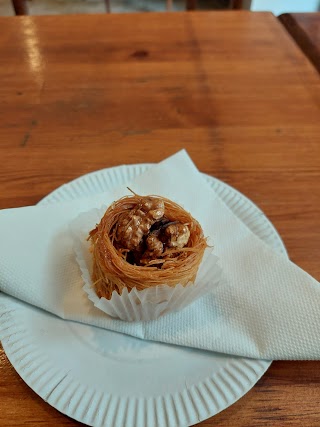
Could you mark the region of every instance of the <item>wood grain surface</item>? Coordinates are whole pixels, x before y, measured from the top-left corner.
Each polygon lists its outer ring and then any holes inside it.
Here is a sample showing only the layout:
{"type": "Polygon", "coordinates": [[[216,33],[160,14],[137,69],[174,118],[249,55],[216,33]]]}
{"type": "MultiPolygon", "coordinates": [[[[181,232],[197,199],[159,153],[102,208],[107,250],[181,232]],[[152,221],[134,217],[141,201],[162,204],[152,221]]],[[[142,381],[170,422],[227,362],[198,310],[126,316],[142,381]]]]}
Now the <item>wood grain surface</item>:
{"type": "Polygon", "coordinates": [[[320,12],[313,13],[287,13],[279,16],[279,19],[299,46],[317,69],[320,73],[320,12]]]}
{"type": "MultiPolygon", "coordinates": [[[[0,18],[0,117],[0,209],[34,204],[58,186],[87,172],[124,163],[156,162],[185,147],[200,170],[227,182],[249,197],[266,213],[282,236],[292,260],[320,280],[320,106],[319,75],[276,18],[272,14],[229,11],[117,15],[29,17],[0,18]]],[[[249,393],[225,411],[204,422],[200,426],[320,426],[320,362],[274,362],[269,370],[249,393]]],[[[4,353],[0,349],[0,426],[69,426],[79,424],[64,416],[41,400],[15,373],[4,353]]]]}

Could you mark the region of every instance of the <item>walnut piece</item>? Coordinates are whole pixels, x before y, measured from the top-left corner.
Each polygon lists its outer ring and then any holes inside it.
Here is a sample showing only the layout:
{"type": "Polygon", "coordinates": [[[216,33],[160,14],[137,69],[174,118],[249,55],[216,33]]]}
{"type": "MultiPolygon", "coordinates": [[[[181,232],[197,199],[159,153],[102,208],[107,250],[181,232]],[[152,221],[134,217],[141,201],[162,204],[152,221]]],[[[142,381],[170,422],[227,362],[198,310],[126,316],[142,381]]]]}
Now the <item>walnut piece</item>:
{"type": "Polygon", "coordinates": [[[190,232],[188,226],[180,223],[174,223],[169,225],[165,228],[165,229],[164,233],[166,238],[166,245],[170,248],[182,248],[187,244],[190,237],[190,232]]]}
{"type": "Polygon", "coordinates": [[[164,245],[162,241],[159,238],[159,233],[153,232],[148,235],[146,239],[146,244],[149,251],[153,252],[154,256],[154,257],[158,257],[162,254],[164,249],[164,245]]]}
{"type": "Polygon", "coordinates": [[[122,214],[118,222],[116,232],[116,240],[120,243],[122,247],[132,250],[136,249],[140,244],[144,236],[148,234],[152,225],[164,216],[164,203],[162,199],[151,197],[143,197],[140,203],[133,209],[122,214]]]}
{"type": "Polygon", "coordinates": [[[146,265],[147,264],[152,260],[159,258],[162,254],[164,250],[164,245],[162,241],[161,241],[159,237],[160,233],[160,229],[157,230],[152,232],[147,236],[147,237],[145,241],[147,248],[143,254],[140,260],[140,264],[142,265],[146,265]]]}
{"type": "Polygon", "coordinates": [[[129,250],[127,257],[129,263],[141,265],[146,265],[153,261],[152,265],[162,263],[162,257],[166,249],[172,248],[181,249],[188,244],[190,236],[190,231],[188,226],[177,221],[172,222],[164,216],[165,210],[164,201],[159,198],[149,196],[147,197],[141,197],[140,201],[131,209],[123,213],[120,217],[116,226],[115,233],[115,240],[118,246],[122,250],[129,250]]]}
{"type": "Polygon", "coordinates": [[[160,199],[151,197],[144,197],[142,202],[141,209],[144,212],[151,218],[156,221],[161,219],[163,217],[165,208],[164,205],[164,201],[160,199]]]}
{"type": "Polygon", "coordinates": [[[140,265],[148,265],[151,261],[158,260],[160,265],[162,256],[166,248],[173,248],[180,249],[187,245],[190,237],[190,232],[188,226],[178,222],[172,222],[161,226],[157,229],[151,232],[147,237],[145,241],[147,248],[143,254],[140,260],[140,265]]]}

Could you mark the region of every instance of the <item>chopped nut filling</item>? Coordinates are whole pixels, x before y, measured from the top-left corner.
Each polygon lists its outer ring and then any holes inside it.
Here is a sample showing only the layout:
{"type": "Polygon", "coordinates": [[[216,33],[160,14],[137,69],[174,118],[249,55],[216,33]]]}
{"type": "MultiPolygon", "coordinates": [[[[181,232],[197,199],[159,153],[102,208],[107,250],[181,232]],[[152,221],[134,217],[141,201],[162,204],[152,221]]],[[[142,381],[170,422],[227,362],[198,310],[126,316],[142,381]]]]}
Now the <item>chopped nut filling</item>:
{"type": "Polygon", "coordinates": [[[165,210],[163,200],[155,197],[143,197],[140,202],[133,209],[123,213],[120,217],[115,230],[115,240],[117,247],[127,249],[127,261],[139,265],[146,265],[155,260],[160,260],[159,264],[161,264],[161,257],[164,253],[166,249],[181,249],[187,245],[190,237],[190,231],[187,225],[176,221],[172,222],[164,216],[165,210]]]}

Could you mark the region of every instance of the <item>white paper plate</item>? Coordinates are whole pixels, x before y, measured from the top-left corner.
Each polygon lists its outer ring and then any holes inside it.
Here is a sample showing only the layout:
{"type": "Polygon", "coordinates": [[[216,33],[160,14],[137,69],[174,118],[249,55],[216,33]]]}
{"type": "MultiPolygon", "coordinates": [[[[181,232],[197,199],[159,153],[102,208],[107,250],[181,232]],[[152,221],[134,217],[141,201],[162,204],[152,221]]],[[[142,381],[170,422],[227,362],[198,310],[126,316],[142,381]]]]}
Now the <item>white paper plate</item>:
{"type": "MultiPolygon", "coordinates": [[[[250,390],[267,369],[271,362],[236,357],[145,341],[113,332],[61,319],[1,294],[0,304],[5,304],[11,311],[6,322],[1,324],[0,335],[6,354],[18,373],[31,388],[46,401],[64,414],[89,425],[111,427],[182,427],[195,424],[218,413],[232,404],[250,390]]],[[[41,204],[65,201],[105,191],[115,186],[128,182],[150,165],[133,165],[101,170],[81,177],[59,188],[42,200],[41,204]]],[[[255,205],[237,191],[214,178],[205,176],[211,186],[242,221],[263,240],[274,248],[285,253],[284,245],[272,225],[255,205]]]]}

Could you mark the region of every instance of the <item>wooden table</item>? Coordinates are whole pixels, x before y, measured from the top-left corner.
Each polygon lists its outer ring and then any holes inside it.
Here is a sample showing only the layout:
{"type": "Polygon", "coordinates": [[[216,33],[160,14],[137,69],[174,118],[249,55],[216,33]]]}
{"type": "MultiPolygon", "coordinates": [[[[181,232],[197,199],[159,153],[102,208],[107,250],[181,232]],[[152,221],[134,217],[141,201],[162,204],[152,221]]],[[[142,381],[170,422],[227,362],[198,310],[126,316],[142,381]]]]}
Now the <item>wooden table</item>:
{"type": "MultiPolygon", "coordinates": [[[[1,116],[0,139],[0,209],[34,204],[58,186],[84,173],[124,163],[157,162],[185,146],[200,170],[216,177],[239,189],[261,207],[281,234],[292,260],[320,280],[320,230],[320,90],[318,74],[275,17],[269,13],[229,12],[40,17],[0,18],[0,94],[1,116]]],[[[238,402],[215,417],[203,422],[203,426],[320,426],[320,362],[274,362],[269,370],[252,390],[238,402]]],[[[0,362],[0,425],[64,426],[78,425],[41,400],[17,375],[2,350],[0,362]]]]}
{"type": "Polygon", "coordinates": [[[320,73],[320,11],[315,13],[287,13],[279,16],[279,19],[299,46],[317,69],[320,73]]]}

